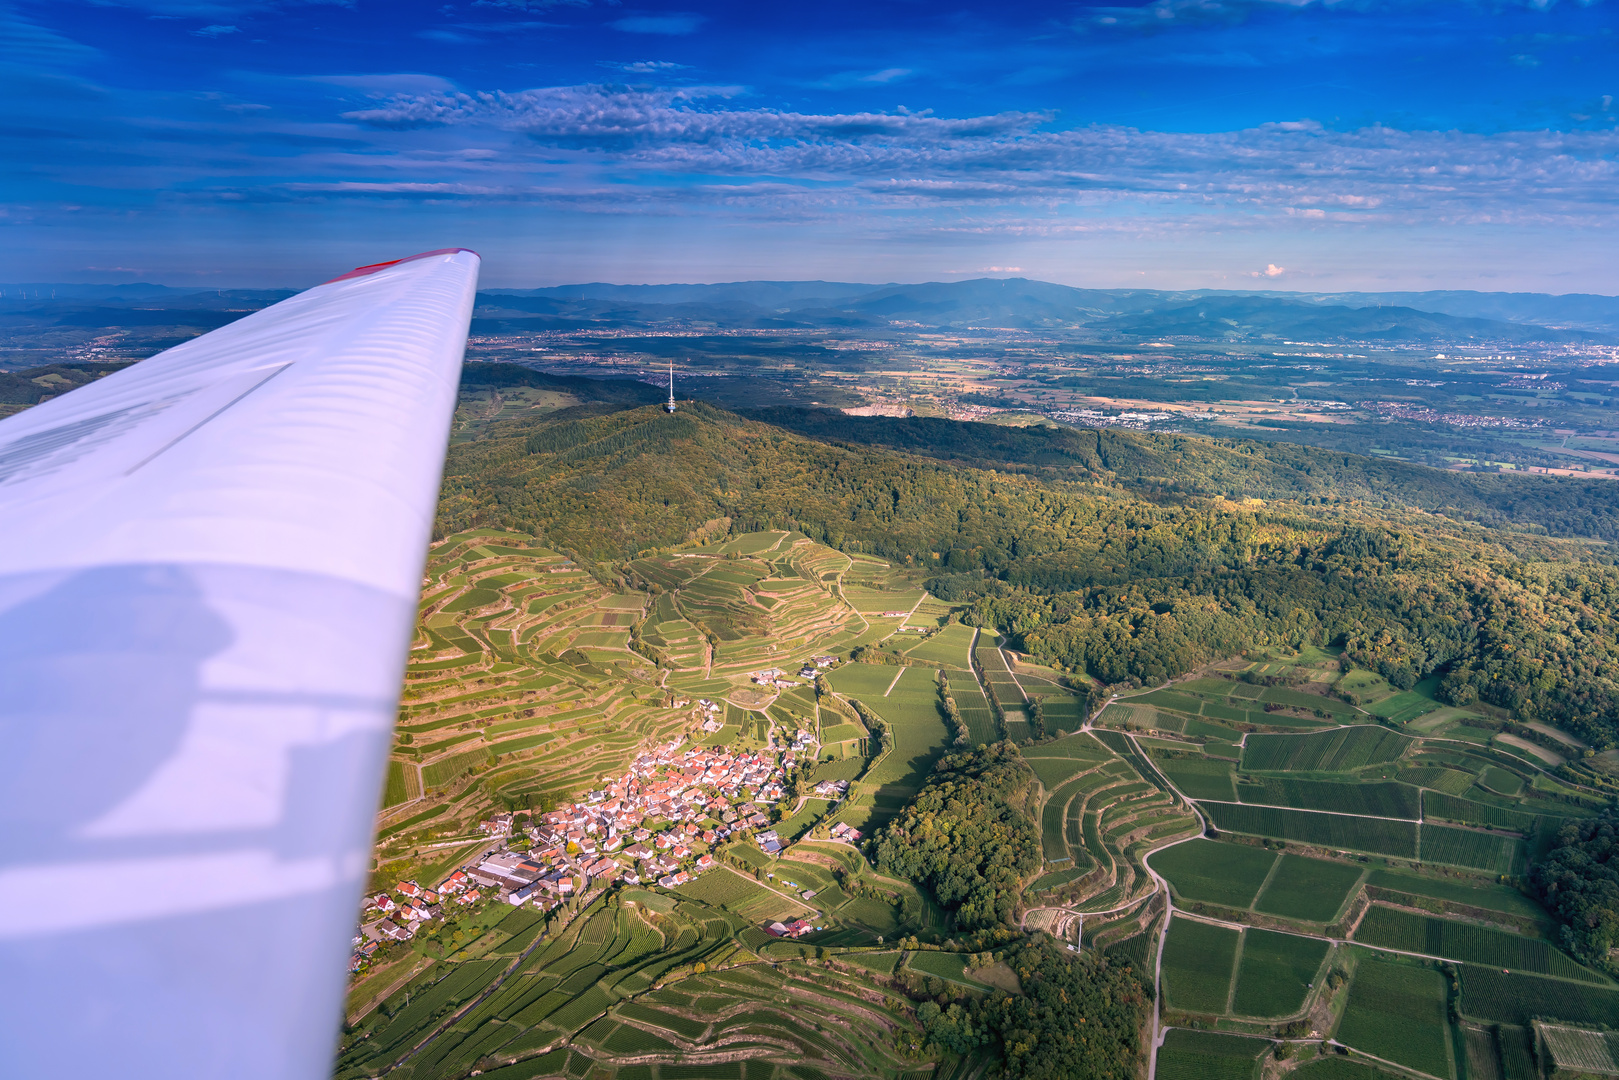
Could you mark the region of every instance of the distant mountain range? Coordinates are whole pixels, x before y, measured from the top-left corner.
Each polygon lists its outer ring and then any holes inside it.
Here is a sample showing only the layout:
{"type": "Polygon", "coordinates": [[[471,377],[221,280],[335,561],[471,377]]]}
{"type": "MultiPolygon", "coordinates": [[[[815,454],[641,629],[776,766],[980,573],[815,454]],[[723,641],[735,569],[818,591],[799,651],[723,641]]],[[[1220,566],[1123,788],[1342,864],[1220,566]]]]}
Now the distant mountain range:
{"type": "Polygon", "coordinates": [[[743,282],[708,285],[633,286],[592,284],[528,290],[487,290],[480,294],[479,327],[489,332],[520,327],[627,326],[664,322],[707,323],[717,328],[880,327],[899,324],[947,328],[1008,327],[1027,329],[1082,327],[1128,335],[1250,339],[1330,338],[1378,341],[1480,340],[1505,343],[1610,341],[1619,330],[1619,297],[1463,293],[1387,294],[1434,300],[1427,308],[1387,302],[1377,294],[1311,294],[1080,289],[1039,281],[1016,278],[869,286],[834,282],[743,282]]]}
{"type": "MultiPolygon", "coordinates": [[[[1165,336],[1257,341],[1324,338],[1374,341],[1619,342],[1619,297],[1448,291],[1413,293],[1287,293],[1264,291],[1172,291],[1083,289],[1020,278],[986,278],[955,282],[880,284],[816,281],[750,281],[710,284],[632,285],[592,283],[523,290],[492,289],[481,292],[473,330],[480,333],[545,329],[628,328],[674,323],[719,329],[872,328],[911,326],[954,328],[1088,329],[1137,337],[1165,336]]],[[[78,325],[162,320],[155,311],[187,308],[210,313],[209,324],[288,295],[288,290],[197,290],[146,284],[78,285],[0,284],[0,320],[78,325]]]]}

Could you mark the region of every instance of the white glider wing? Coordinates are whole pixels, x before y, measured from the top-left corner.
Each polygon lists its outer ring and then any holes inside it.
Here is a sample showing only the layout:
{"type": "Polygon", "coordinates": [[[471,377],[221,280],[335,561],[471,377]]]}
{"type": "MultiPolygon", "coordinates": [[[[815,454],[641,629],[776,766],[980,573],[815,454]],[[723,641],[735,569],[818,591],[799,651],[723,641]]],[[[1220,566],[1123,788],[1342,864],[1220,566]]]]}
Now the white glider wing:
{"type": "Polygon", "coordinates": [[[10,1078],[312,1079],[330,1076],[351,948],[476,286],[479,257],[457,249],[357,270],[0,423],[0,1074],[10,1078]]]}

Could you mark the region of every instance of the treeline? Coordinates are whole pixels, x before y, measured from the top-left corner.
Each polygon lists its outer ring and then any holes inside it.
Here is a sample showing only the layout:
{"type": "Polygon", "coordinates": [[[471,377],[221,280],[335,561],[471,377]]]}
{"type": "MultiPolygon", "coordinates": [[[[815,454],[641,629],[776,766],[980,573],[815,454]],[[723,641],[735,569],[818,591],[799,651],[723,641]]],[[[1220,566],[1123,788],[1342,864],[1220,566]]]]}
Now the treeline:
{"type": "Polygon", "coordinates": [[[29,406],[62,394],[129,366],[132,362],[86,362],[53,364],[11,372],[0,372],[0,405],[16,405],[29,406]]]}
{"type": "Polygon", "coordinates": [[[746,416],[819,439],[886,448],[982,468],[1009,469],[1055,479],[1109,481],[1143,493],[1292,500],[1308,504],[1356,502],[1375,507],[1410,507],[1498,527],[1515,525],[1541,528],[1556,535],[1619,539],[1619,486],[1608,480],[1462,473],[1295,443],[1098,429],[1084,430],[1042,426],[1015,427],[923,417],[899,418],[850,416],[833,409],[745,409],[746,416]]]}
{"type": "Polygon", "coordinates": [[[940,710],[951,730],[955,735],[955,744],[961,746],[971,745],[970,732],[960,714],[956,703],[951,695],[947,673],[942,668],[938,673],[937,689],[940,710]]]}
{"type": "MultiPolygon", "coordinates": [[[[679,542],[700,522],[730,519],[732,532],[792,528],[838,549],[876,554],[927,571],[934,595],[971,605],[968,621],[998,629],[1037,660],[1109,683],[1159,681],[1212,659],[1260,647],[1338,644],[1399,687],[1436,674],[1448,701],[1479,700],[1570,728],[1601,748],[1619,742],[1619,575],[1604,549],[1416,521],[1409,513],[1384,520],[1360,510],[1292,504],[1256,508],[1215,501],[1144,499],[1110,488],[941,464],[876,448],[813,441],[700,404],[670,418],[652,409],[491,424],[489,439],[452,446],[440,506],[441,533],[483,524],[519,528],[588,560],[611,560],[679,542]]],[[[1097,433],[1096,447],[1111,447],[1119,433],[1097,433]]]]}
{"type": "MultiPolygon", "coordinates": [[[[1016,644],[1042,662],[1084,672],[1105,683],[1161,681],[1212,659],[1270,645],[1341,644],[1350,658],[1406,690],[1426,676],[1440,674],[1439,696],[1457,706],[1483,700],[1525,718],[1562,724],[1603,748],[1619,740],[1619,573],[1602,563],[1519,559],[1486,545],[1467,548],[1429,538],[1255,515],[1245,524],[1226,521],[1224,538],[1199,539],[1199,521],[1190,521],[1180,544],[1227,554],[1198,569],[1175,568],[1176,545],[1138,534],[1111,558],[1106,550],[1050,562],[1044,580],[1014,585],[1003,578],[981,582],[967,621],[1008,632],[1016,644]],[[1125,573],[1127,580],[1067,587],[1061,569],[1074,581],[1125,573]]],[[[936,594],[954,592],[942,581],[936,594]]]]}
{"type": "Polygon", "coordinates": [[[1027,787],[1032,777],[1009,742],[940,758],[922,790],[903,812],[877,833],[875,852],[878,869],[927,887],[942,907],[954,911],[958,927],[971,930],[1007,923],[1021,893],[1022,879],[1040,866],[1039,840],[1032,821],[1009,801],[1027,787]]]}

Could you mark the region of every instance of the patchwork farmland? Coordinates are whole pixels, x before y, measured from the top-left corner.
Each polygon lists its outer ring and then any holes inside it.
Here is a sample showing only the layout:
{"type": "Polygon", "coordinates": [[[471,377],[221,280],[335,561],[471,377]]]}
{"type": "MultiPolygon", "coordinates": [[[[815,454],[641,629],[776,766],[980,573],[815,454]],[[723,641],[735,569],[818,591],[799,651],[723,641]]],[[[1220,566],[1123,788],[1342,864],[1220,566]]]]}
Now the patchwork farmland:
{"type": "MultiPolygon", "coordinates": [[[[1218,664],[1192,679],[1107,700],[1081,678],[1030,664],[1004,641],[961,622],[970,612],[928,595],[917,572],[782,531],[749,533],[588,569],[520,534],[478,529],[434,545],[386,783],[372,886],[439,878],[498,846],[480,827],[492,809],[528,816],[585,798],[647,748],[674,744],[772,756],[791,751],[808,773],[804,791],[765,807],[764,824],[692,842],[715,866],[669,887],[598,887],[542,913],[485,901],[381,959],[356,978],[338,1077],[355,1080],[390,1070],[411,1080],[714,1077],[759,1080],[916,1075],[915,993],[981,995],[1018,986],[970,946],[930,892],[876,873],[866,841],[924,787],[936,761],[960,745],[1017,740],[1028,781],[1019,803],[1039,834],[1040,867],[1022,882],[1017,926],[1162,976],[1154,1002],[1159,1077],[1256,1077],[1285,1042],[1304,1077],[1395,1067],[1440,1078],[1501,1074],[1536,1017],[1619,1026],[1619,987],[1559,949],[1548,916],[1512,885],[1536,844],[1602,803],[1480,731],[1489,718],[1386,687],[1322,649],[1218,664]],[[1447,1010],[1441,965],[1456,968],[1455,1015],[1447,1010]],[[803,919],[795,941],[763,927],[803,919]],[[1348,679],[1361,706],[1335,692],[1348,679]]],[[[990,1063],[947,1056],[932,1075],[978,1080],[990,1063]]]]}

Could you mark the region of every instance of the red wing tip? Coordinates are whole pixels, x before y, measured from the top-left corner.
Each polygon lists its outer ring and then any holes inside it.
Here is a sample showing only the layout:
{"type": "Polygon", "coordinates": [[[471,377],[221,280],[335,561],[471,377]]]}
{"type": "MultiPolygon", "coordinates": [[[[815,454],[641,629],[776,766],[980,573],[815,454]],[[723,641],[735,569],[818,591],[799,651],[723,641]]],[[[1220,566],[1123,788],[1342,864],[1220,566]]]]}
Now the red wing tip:
{"type": "Polygon", "coordinates": [[[327,284],[370,275],[390,267],[429,257],[467,252],[478,254],[471,249],[461,248],[445,248],[421,253],[398,259],[361,266],[323,283],[327,284]]]}

